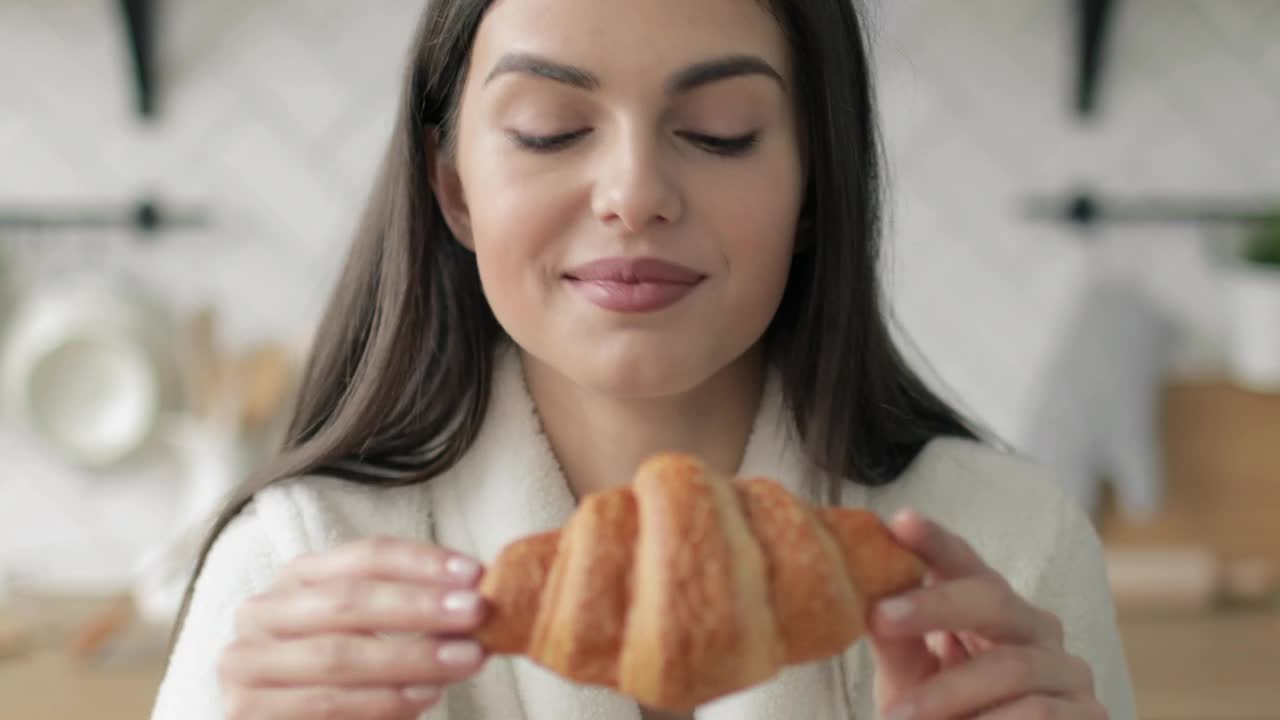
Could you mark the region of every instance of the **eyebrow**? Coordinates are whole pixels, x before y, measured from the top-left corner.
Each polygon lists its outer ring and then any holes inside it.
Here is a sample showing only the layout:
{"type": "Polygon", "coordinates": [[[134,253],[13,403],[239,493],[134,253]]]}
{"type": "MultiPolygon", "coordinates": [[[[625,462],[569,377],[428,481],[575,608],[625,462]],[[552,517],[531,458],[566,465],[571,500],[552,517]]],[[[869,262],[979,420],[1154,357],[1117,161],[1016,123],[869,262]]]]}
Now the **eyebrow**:
{"type": "MultiPolygon", "coordinates": [[[[781,74],[764,59],[751,55],[731,55],[693,64],[676,73],[666,82],[666,92],[670,95],[683,94],[712,83],[741,76],[760,75],[774,79],[785,92],[787,85],[781,74]]],[[[486,85],[503,74],[520,73],[544,78],[587,91],[597,91],[601,84],[599,78],[587,70],[554,61],[542,56],[526,53],[510,53],[500,58],[485,80],[486,85]]]]}

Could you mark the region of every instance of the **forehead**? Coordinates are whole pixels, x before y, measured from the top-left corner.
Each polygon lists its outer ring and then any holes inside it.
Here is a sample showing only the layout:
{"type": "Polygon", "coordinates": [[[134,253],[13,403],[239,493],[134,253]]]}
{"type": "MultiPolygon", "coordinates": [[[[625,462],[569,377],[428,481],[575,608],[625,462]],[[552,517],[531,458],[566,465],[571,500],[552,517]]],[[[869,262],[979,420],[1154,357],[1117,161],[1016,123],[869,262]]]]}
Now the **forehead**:
{"type": "Polygon", "coordinates": [[[581,66],[599,76],[606,91],[611,78],[635,79],[635,75],[651,75],[659,79],[680,68],[716,56],[750,54],[759,56],[784,73],[788,68],[788,50],[781,26],[760,0],[497,0],[489,9],[479,29],[473,50],[473,66],[482,77],[503,54],[517,52],[534,53],[581,66]]]}

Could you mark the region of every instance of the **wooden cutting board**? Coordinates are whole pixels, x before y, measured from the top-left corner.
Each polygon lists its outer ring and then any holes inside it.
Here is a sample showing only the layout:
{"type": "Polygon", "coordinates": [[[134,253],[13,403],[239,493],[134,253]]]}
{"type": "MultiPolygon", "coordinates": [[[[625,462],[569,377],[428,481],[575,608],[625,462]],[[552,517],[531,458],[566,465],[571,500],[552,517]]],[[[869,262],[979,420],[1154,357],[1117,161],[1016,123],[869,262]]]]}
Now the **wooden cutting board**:
{"type": "Polygon", "coordinates": [[[1161,511],[1148,521],[1138,522],[1122,518],[1109,503],[1099,517],[1100,531],[1108,545],[1141,547],[1205,545],[1226,562],[1252,557],[1264,557],[1280,565],[1280,396],[1248,392],[1221,380],[1209,379],[1204,381],[1171,383],[1163,393],[1162,440],[1167,499],[1161,511]]]}

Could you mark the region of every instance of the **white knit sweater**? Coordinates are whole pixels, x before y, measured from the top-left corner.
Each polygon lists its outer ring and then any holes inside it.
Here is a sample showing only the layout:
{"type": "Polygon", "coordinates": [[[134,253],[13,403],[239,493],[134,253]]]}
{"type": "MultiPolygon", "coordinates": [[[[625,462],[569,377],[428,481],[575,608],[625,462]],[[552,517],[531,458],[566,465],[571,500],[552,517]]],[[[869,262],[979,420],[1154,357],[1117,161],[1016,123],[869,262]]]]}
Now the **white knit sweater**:
{"type": "MultiPolygon", "coordinates": [[[[224,717],[215,671],[220,652],[233,637],[233,612],[244,599],[267,588],[278,569],[292,558],[375,533],[430,540],[490,563],[504,544],[523,535],[562,526],[575,507],[572,495],[538,423],[515,353],[504,352],[499,363],[489,413],[477,442],[455,468],[421,486],[378,490],[330,478],[309,477],[290,480],[263,491],[221,534],[197,583],[189,614],[160,689],[152,720],[211,720],[224,717]]],[[[1043,469],[968,441],[945,439],[932,442],[902,476],[887,487],[869,488],[844,482],[840,503],[889,515],[901,507],[914,507],[963,536],[1026,597],[1058,614],[1066,626],[1068,649],[1088,660],[1096,674],[1099,694],[1114,720],[1136,718],[1128,670],[1119,638],[1099,540],[1086,516],[1043,469]]],[[[640,720],[637,704],[605,689],[574,685],[521,658],[492,658],[475,678],[450,688],[443,703],[422,717],[426,720],[640,720]]],[[[864,642],[858,642],[841,658],[791,668],[763,684],[698,708],[697,720],[770,720],[792,718],[873,720],[871,689],[874,667],[864,642]]],[[[739,473],[778,478],[793,491],[820,503],[824,500],[811,465],[799,454],[775,378],[770,380],[739,473]]]]}

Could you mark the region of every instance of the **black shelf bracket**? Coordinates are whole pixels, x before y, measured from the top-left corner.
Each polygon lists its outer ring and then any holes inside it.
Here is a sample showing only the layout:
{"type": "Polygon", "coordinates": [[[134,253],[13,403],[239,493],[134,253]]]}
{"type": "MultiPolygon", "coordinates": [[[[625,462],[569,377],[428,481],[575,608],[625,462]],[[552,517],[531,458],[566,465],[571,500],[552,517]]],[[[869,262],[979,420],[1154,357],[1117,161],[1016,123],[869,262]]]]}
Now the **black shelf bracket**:
{"type": "Polygon", "coordinates": [[[1056,195],[1037,195],[1024,198],[1021,216],[1032,221],[1064,223],[1086,230],[1100,225],[1153,225],[1176,226],[1181,225],[1249,227],[1280,220],[1280,207],[1273,198],[1260,197],[1231,199],[1223,198],[1137,195],[1125,198],[1113,197],[1087,187],[1056,195]]]}
{"type": "Polygon", "coordinates": [[[213,223],[207,212],[199,208],[176,209],[151,196],[142,196],[132,203],[124,205],[96,205],[29,207],[0,207],[0,241],[6,240],[6,235],[27,232],[49,233],[68,232],[76,234],[99,231],[132,231],[140,239],[155,238],[161,232],[184,230],[201,230],[211,227],[213,223]]]}
{"type": "Polygon", "coordinates": [[[1097,106],[1098,87],[1101,83],[1108,32],[1112,24],[1118,0],[1076,0],[1079,25],[1079,47],[1076,104],[1077,111],[1083,116],[1091,115],[1097,106]]]}
{"type": "Polygon", "coordinates": [[[154,43],[155,17],[153,0],[119,0],[120,8],[128,38],[134,83],[136,108],[140,116],[149,119],[154,117],[156,112],[156,81],[154,43]]]}

